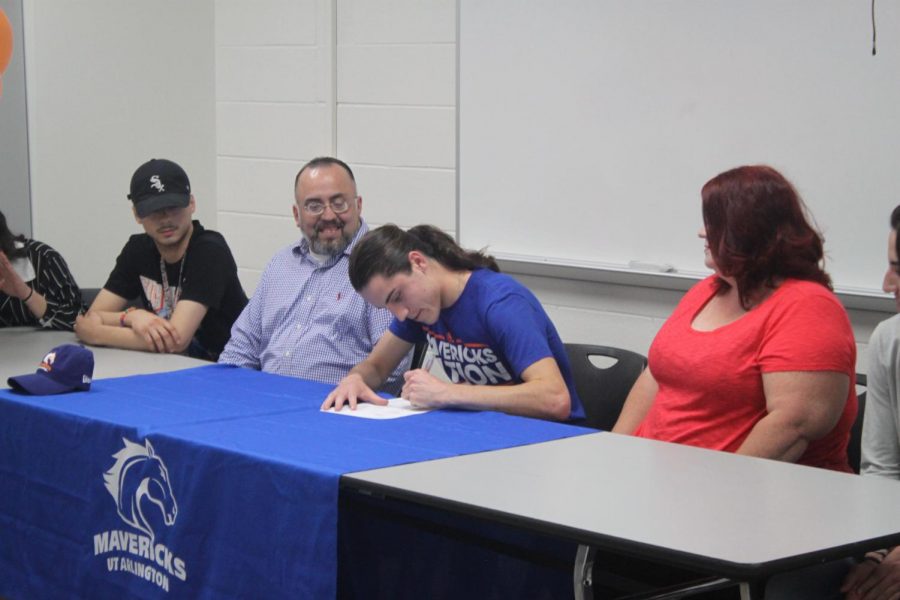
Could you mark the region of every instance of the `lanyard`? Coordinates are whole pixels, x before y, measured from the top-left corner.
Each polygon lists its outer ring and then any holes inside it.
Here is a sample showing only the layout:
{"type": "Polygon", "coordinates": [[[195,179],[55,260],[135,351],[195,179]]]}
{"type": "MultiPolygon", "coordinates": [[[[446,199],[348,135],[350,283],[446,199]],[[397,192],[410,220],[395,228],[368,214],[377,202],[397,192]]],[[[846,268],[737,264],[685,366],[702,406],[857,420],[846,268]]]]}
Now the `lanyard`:
{"type": "Polygon", "coordinates": [[[167,273],[166,265],[164,259],[160,255],[160,266],[162,282],[162,297],[160,307],[157,313],[161,318],[170,319],[174,311],[174,307],[181,295],[181,287],[183,270],[187,252],[185,251],[180,263],[177,285],[174,289],[170,289],[167,273]]]}

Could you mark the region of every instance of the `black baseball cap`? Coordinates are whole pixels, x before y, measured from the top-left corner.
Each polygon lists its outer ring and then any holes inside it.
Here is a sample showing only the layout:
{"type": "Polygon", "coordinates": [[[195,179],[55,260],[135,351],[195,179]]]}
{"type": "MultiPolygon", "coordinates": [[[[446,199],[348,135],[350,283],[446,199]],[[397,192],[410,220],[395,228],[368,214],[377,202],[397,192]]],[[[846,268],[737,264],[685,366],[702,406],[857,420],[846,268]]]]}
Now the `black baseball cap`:
{"type": "Polygon", "coordinates": [[[172,161],[164,159],[152,159],[139,167],[132,176],[130,190],[128,197],[133,203],[138,216],[142,218],[156,211],[168,208],[183,208],[189,205],[191,192],[189,179],[186,173],[179,165],[172,161]]]}

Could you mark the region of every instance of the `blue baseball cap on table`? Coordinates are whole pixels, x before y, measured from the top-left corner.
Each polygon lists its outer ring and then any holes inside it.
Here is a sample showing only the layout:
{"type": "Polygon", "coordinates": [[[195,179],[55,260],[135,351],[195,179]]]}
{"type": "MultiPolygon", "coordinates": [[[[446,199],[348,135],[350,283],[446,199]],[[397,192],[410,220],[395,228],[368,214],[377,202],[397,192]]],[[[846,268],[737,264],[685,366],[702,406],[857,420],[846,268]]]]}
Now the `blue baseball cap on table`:
{"type": "Polygon", "coordinates": [[[84,391],[90,389],[94,366],[94,357],[91,351],[81,346],[73,344],[66,344],[54,348],[44,357],[35,373],[8,378],[8,386],[17,391],[34,395],[51,395],[79,390],[84,391]]]}

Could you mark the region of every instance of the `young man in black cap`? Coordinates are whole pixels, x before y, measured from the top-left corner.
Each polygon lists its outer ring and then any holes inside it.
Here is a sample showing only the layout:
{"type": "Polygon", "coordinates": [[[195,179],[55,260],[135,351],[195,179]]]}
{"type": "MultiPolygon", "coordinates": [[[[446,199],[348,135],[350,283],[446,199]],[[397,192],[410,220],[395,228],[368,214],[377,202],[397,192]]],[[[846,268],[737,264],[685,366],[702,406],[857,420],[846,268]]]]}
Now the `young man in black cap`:
{"type": "Polygon", "coordinates": [[[145,233],[131,236],[117,259],[115,267],[85,316],[78,318],[75,330],[81,341],[91,344],[158,352],[186,353],[199,358],[215,360],[229,338],[231,326],[248,301],[238,279],[236,265],[226,241],[219,233],[204,229],[192,216],[196,208],[187,174],[178,164],[164,159],[152,159],[138,168],[132,177],[129,195],[136,221],[144,228],[145,233]],[[128,307],[129,302],[140,297],[141,308],[128,307]]]}

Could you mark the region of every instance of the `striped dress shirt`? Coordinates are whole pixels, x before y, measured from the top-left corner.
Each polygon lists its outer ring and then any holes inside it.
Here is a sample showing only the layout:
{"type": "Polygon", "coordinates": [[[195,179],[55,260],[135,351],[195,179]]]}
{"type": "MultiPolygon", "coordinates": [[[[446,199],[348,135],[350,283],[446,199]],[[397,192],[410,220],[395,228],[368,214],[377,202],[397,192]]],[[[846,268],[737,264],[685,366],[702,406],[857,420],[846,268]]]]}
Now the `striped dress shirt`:
{"type": "MultiPolygon", "coordinates": [[[[310,255],[308,242],[304,239],[281,250],[269,262],[252,297],[232,328],[230,340],[219,357],[219,362],[252,368],[268,372],[336,384],[358,363],[365,359],[392,321],[389,311],[373,307],[357,294],[350,283],[348,274],[349,255],[358,240],[368,229],[364,221],[350,245],[343,253],[320,264],[310,255]]],[[[402,374],[409,366],[409,355],[381,389],[389,394],[397,394],[402,386],[402,374]]]]}

